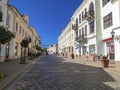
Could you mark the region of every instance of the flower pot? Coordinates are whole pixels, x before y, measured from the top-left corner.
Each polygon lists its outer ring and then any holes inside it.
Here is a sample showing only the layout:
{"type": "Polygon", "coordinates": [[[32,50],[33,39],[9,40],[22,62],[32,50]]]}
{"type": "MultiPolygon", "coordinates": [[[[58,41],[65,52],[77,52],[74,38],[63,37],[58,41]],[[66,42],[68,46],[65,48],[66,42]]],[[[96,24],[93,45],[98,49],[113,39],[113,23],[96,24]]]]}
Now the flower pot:
{"type": "Polygon", "coordinates": [[[108,67],[109,61],[108,59],[103,59],[102,61],[103,67],[108,67]]]}
{"type": "Polygon", "coordinates": [[[74,59],[74,54],[73,55],[72,53],[71,58],[74,59]]]}

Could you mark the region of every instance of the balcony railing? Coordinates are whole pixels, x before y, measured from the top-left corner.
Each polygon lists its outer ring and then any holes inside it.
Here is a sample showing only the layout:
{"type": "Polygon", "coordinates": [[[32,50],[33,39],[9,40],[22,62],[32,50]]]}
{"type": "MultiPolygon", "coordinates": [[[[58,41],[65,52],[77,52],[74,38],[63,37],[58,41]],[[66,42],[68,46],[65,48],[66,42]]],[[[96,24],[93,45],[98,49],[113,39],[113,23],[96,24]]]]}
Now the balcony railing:
{"type": "Polygon", "coordinates": [[[72,27],[72,29],[76,31],[77,29],[78,31],[78,24],[73,24],[72,27]]]}
{"type": "Polygon", "coordinates": [[[77,37],[76,37],[75,41],[80,42],[87,42],[87,35],[81,35],[77,37]]]}
{"type": "Polygon", "coordinates": [[[94,18],[94,11],[89,11],[85,13],[84,18],[85,19],[89,21],[93,20],[94,18]]]}

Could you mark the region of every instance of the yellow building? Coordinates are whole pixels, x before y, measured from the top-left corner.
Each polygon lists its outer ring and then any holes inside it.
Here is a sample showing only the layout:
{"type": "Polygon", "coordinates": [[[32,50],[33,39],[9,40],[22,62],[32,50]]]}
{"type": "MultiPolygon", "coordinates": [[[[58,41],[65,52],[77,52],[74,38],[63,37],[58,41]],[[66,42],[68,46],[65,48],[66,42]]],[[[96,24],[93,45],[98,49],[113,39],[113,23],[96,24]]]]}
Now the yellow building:
{"type": "Polygon", "coordinates": [[[10,59],[15,58],[20,58],[22,54],[27,56],[31,53],[36,54],[38,53],[35,47],[36,45],[39,46],[40,46],[40,38],[37,33],[35,29],[31,26],[29,24],[29,18],[27,14],[21,15],[19,11],[18,12],[17,8],[11,5],[9,5],[7,0],[5,1],[6,0],[1,0],[0,3],[0,26],[4,26],[6,29],[7,30],[8,30],[14,33],[15,34],[15,38],[13,39],[9,42],[1,46],[0,61],[0,62],[5,60],[6,56],[10,59]],[[29,38],[31,42],[30,41],[29,46],[26,50],[26,53],[24,53],[24,48],[21,47],[21,44],[20,44],[23,39],[26,39],[24,38],[29,38]]]}
{"type": "Polygon", "coordinates": [[[38,51],[34,51],[37,49],[33,49],[35,45],[36,45],[40,46],[39,41],[40,43],[40,39],[37,33],[34,28],[29,25],[29,18],[26,14],[22,15],[20,14],[18,10],[14,7],[10,5],[9,4],[9,9],[13,11],[12,12],[14,16],[13,21],[14,21],[13,24],[14,22],[13,27],[13,31],[16,32],[16,35],[13,42],[13,58],[19,58],[21,56],[21,52],[23,55],[24,53],[23,47],[22,49],[20,44],[22,40],[26,38],[30,38],[31,39],[31,43],[30,41],[29,46],[26,51],[26,56],[28,55],[28,51],[30,54],[31,52],[36,54],[37,52],[38,51]]]}

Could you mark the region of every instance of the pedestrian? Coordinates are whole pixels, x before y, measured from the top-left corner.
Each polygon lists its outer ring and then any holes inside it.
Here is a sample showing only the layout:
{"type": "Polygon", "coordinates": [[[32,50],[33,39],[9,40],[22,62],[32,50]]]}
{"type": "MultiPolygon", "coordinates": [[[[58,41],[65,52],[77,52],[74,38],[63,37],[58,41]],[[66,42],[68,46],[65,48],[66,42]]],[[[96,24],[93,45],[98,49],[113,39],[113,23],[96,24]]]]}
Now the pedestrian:
{"type": "Polygon", "coordinates": [[[97,61],[98,59],[98,55],[95,53],[94,52],[93,61],[97,61]]]}
{"type": "Polygon", "coordinates": [[[47,57],[48,53],[46,50],[46,55],[47,57]]]}
{"type": "Polygon", "coordinates": [[[86,52],[86,59],[88,62],[88,52],[86,52]]]}
{"type": "Polygon", "coordinates": [[[100,59],[101,61],[103,57],[101,53],[99,61],[100,59]]]}

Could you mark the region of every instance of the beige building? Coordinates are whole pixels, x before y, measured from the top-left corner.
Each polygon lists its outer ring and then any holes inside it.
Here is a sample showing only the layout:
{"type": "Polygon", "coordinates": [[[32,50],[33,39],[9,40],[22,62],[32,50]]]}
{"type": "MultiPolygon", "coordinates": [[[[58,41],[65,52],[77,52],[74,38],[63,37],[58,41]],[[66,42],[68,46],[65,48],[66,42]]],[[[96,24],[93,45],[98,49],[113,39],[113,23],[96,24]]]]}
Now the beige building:
{"type": "Polygon", "coordinates": [[[6,1],[6,2],[3,0],[1,0],[0,3],[1,6],[3,10],[1,10],[3,11],[1,12],[5,14],[3,15],[7,17],[1,17],[4,18],[2,22],[0,22],[0,25],[6,27],[7,27],[7,29],[14,33],[15,33],[15,38],[10,41],[10,42],[3,46],[2,50],[0,51],[2,52],[1,57],[2,57],[1,61],[3,61],[6,55],[10,58],[19,58],[21,55],[21,53],[24,54],[24,51],[20,44],[23,39],[28,38],[32,41],[29,44],[29,46],[26,51],[26,56],[30,54],[31,53],[36,54],[37,52],[36,47],[35,49],[35,45],[41,46],[40,45],[40,38],[37,33],[33,27],[29,25],[29,19],[28,15],[24,14],[25,15],[21,15],[19,11],[18,11],[16,7],[13,6],[8,4],[7,1],[7,0],[6,1]]]}
{"type": "Polygon", "coordinates": [[[28,52],[31,53],[36,54],[37,52],[35,48],[35,45],[38,45],[39,47],[40,43],[40,39],[37,33],[34,28],[29,25],[29,17],[25,14],[26,15],[21,15],[18,10],[14,7],[10,5],[9,6],[13,12],[14,16],[14,32],[16,32],[16,36],[13,43],[15,44],[13,44],[14,48],[14,55],[13,53],[14,56],[13,57],[19,58],[22,52],[23,54],[24,52],[24,50],[21,50],[24,48],[21,48],[20,41],[21,43],[22,39],[26,38],[26,37],[31,39],[31,42],[29,44],[29,48],[27,50],[27,54],[28,56],[28,52]]]}

